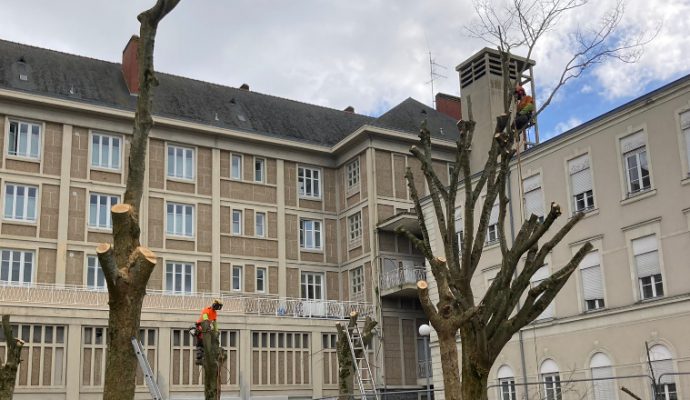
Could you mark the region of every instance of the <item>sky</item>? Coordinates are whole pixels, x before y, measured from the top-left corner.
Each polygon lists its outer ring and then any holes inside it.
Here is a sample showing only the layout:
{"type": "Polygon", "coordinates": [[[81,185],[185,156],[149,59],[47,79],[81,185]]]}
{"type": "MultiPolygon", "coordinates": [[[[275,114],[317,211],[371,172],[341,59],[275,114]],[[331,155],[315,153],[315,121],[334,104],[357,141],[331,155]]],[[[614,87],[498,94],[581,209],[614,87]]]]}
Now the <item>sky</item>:
{"type": "MultiPolygon", "coordinates": [[[[234,87],[247,83],[253,91],[339,109],[352,105],[357,113],[378,116],[410,96],[431,106],[430,52],[439,75],[434,81],[434,91],[461,96],[456,66],[489,43],[468,33],[467,28],[477,23],[472,0],[371,0],[345,1],[307,0],[183,0],[159,25],[155,55],[155,68],[159,71],[234,87]]],[[[559,91],[539,120],[541,139],[552,137],[665,84],[690,73],[690,0],[628,0],[616,39],[623,40],[639,33],[654,37],[634,65],[608,59],[595,65],[559,91]]],[[[123,48],[131,35],[138,33],[137,14],[154,4],[154,0],[2,0],[0,38],[8,40],[119,63],[123,48]]],[[[538,44],[532,57],[537,64],[534,70],[537,105],[542,102],[556,82],[574,48],[573,34],[579,29],[592,29],[617,0],[591,0],[589,4],[561,17],[556,25],[538,44]]],[[[482,0],[502,6],[505,2],[482,0]]]]}

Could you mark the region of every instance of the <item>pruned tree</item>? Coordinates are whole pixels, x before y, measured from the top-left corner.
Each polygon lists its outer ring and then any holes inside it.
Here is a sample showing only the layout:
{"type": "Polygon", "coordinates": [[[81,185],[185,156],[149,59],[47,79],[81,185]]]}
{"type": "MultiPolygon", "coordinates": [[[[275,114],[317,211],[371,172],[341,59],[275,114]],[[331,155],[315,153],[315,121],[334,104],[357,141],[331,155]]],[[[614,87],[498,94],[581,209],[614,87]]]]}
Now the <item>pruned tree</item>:
{"type": "Polygon", "coordinates": [[[140,89],[138,96],[128,165],[129,169],[123,203],[115,205],[111,208],[113,231],[113,244],[101,243],[97,248],[98,257],[107,285],[109,296],[109,314],[106,364],[103,399],[108,400],[125,400],[134,398],[137,366],[137,359],[131,344],[131,337],[138,337],[142,306],[147,284],[156,263],[155,253],[140,244],[139,210],[142,197],[148,134],[153,124],[152,111],[153,89],[158,83],[154,73],[153,62],[154,45],[157,28],[161,20],[178,4],[180,0],[158,0],[154,6],[138,15],[140,23],[140,39],[138,43],[138,77],[140,89]]]}
{"type": "Polygon", "coordinates": [[[14,336],[10,322],[10,315],[2,315],[2,330],[6,345],[6,350],[7,356],[5,361],[0,360],[0,400],[12,400],[16,382],[17,371],[21,362],[21,354],[24,343],[24,341],[14,336]]]}
{"type": "Polygon", "coordinates": [[[220,345],[219,331],[213,329],[212,324],[210,320],[204,320],[201,325],[201,331],[204,350],[203,366],[204,374],[204,390],[205,400],[216,400],[220,399],[221,390],[221,375],[223,363],[225,362],[226,354],[220,345]]]}
{"type": "MultiPolygon", "coordinates": [[[[351,312],[347,326],[343,326],[340,322],[336,323],[337,333],[337,355],[339,370],[339,400],[349,400],[354,392],[353,375],[357,366],[355,362],[352,358],[350,343],[345,330],[353,328],[358,322],[358,312],[351,312]]],[[[362,340],[366,349],[370,346],[375,334],[375,328],[378,322],[367,316],[362,331],[362,340]]],[[[355,349],[355,356],[358,358],[362,357],[364,350],[360,349],[355,349]]]]}

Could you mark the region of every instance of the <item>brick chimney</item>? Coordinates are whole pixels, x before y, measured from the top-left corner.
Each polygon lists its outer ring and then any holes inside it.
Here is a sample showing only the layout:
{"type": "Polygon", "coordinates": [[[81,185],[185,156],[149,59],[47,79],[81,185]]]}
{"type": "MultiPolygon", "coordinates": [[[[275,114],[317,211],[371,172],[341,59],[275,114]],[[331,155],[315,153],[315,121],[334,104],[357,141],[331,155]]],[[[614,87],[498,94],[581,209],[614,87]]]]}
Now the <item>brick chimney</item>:
{"type": "Polygon", "coordinates": [[[354,113],[355,111],[354,107],[352,106],[347,106],[343,111],[350,113],[354,113]]]}
{"type": "Polygon", "coordinates": [[[246,83],[244,83],[238,88],[241,90],[248,91],[250,90],[250,86],[246,83]]]}
{"type": "Polygon", "coordinates": [[[139,73],[138,64],[138,46],[139,36],[133,35],[128,42],[123,51],[122,58],[122,71],[124,79],[130,94],[138,94],[140,89],[138,77],[139,73]]]}
{"type": "Polygon", "coordinates": [[[459,121],[462,117],[461,108],[461,99],[462,98],[442,93],[437,93],[435,97],[436,106],[436,110],[453,118],[454,119],[459,121]]]}

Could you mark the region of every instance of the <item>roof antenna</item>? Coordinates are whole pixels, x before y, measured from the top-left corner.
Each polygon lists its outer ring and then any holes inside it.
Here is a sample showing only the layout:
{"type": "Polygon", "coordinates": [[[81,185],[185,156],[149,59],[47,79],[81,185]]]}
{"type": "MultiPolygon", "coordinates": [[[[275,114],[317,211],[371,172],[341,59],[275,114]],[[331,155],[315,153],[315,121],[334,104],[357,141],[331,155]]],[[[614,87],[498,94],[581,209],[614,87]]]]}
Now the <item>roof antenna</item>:
{"type": "Polygon", "coordinates": [[[434,83],[437,79],[442,78],[446,78],[448,77],[437,72],[437,68],[446,69],[448,68],[446,67],[435,62],[435,61],[432,57],[431,51],[429,51],[429,58],[430,76],[430,80],[425,84],[430,84],[431,86],[432,107],[435,108],[435,98],[434,83]]]}

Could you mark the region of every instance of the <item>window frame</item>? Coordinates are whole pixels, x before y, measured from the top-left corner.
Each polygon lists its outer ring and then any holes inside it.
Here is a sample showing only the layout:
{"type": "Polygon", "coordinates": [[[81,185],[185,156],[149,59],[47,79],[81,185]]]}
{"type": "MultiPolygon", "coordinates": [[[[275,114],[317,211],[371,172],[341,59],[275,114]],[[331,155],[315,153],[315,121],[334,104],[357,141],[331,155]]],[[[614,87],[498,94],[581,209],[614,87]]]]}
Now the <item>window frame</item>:
{"type": "Polygon", "coordinates": [[[305,251],[323,251],[323,231],[322,220],[313,219],[307,218],[300,218],[299,233],[299,240],[300,250],[305,251]],[[307,235],[312,235],[311,242],[315,244],[311,247],[306,246],[307,239],[307,235]],[[313,225],[311,229],[307,229],[304,223],[312,223],[313,225]],[[318,236],[318,245],[316,244],[317,240],[318,236]],[[316,228],[318,223],[318,229],[316,228]]]}
{"type": "Polygon", "coordinates": [[[259,183],[265,183],[266,181],[266,159],[262,157],[254,157],[254,182],[259,183]],[[261,177],[257,180],[257,173],[260,172],[261,177]],[[256,167],[260,165],[261,167],[259,168],[256,167]]]}
{"type": "Polygon", "coordinates": [[[94,192],[89,192],[89,208],[88,212],[87,225],[89,229],[108,231],[112,231],[112,218],[111,209],[114,204],[119,204],[121,196],[104,193],[94,192]],[[98,223],[92,223],[92,216],[91,209],[93,196],[97,196],[98,200],[96,207],[96,218],[98,223]],[[105,207],[106,218],[106,222],[105,226],[101,226],[100,221],[101,211],[101,207],[105,207]],[[107,201],[105,204],[101,204],[102,197],[106,197],[107,201]],[[112,203],[113,199],[117,199],[117,203],[112,203]]]}
{"type": "Polygon", "coordinates": [[[637,194],[646,192],[652,189],[651,174],[649,164],[649,160],[647,156],[647,146],[645,145],[629,151],[623,154],[624,165],[624,169],[626,177],[626,181],[627,197],[631,197],[637,195],[637,194]],[[640,188],[634,191],[632,187],[631,170],[628,165],[628,161],[631,157],[635,157],[636,162],[635,171],[638,174],[637,181],[639,181],[640,188]],[[642,165],[642,155],[644,155],[644,159],[646,166],[648,185],[644,187],[644,179],[642,165]]]}
{"type": "Polygon", "coordinates": [[[257,267],[256,269],[255,280],[255,292],[260,293],[265,293],[267,292],[266,287],[267,289],[268,277],[268,268],[266,267],[257,267]],[[263,277],[259,280],[259,272],[262,272],[263,277]],[[262,289],[259,289],[259,284],[260,280],[262,285],[262,289]]]}
{"type": "Polygon", "coordinates": [[[238,153],[231,153],[230,158],[230,179],[237,180],[243,180],[243,161],[244,163],[243,155],[238,153]],[[235,167],[234,163],[236,159],[239,159],[239,163],[237,167],[235,167]],[[236,175],[237,172],[237,177],[236,175]]]}
{"type": "Polygon", "coordinates": [[[322,168],[299,165],[297,168],[297,184],[298,194],[300,198],[316,200],[320,200],[322,197],[322,182],[323,172],[322,168]],[[307,187],[311,187],[311,193],[308,194],[307,187]],[[311,172],[309,177],[305,176],[307,171],[311,172]],[[319,176],[313,177],[315,172],[319,176]],[[314,194],[315,188],[318,193],[314,194]]]}
{"type": "Polygon", "coordinates": [[[304,300],[319,301],[324,301],[326,298],[326,293],[325,276],[323,272],[303,271],[300,274],[300,298],[304,300]],[[309,293],[309,289],[310,285],[312,287],[312,291],[315,295],[317,286],[318,286],[320,293],[320,298],[314,297],[312,298],[308,297],[309,293]],[[311,276],[313,278],[311,283],[308,282],[308,278],[311,276]],[[317,276],[319,279],[318,285],[316,280],[317,276]],[[305,281],[305,277],[307,278],[305,281]]]}
{"type": "Polygon", "coordinates": [[[5,143],[6,147],[5,153],[7,157],[31,161],[40,161],[41,159],[43,143],[43,136],[45,124],[26,120],[11,118],[6,118],[7,126],[5,143]],[[21,125],[23,124],[27,125],[27,130],[26,134],[30,137],[26,141],[27,150],[26,154],[19,154],[19,135],[21,135],[21,125]],[[10,153],[12,132],[11,134],[12,124],[16,124],[17,128],[16,135],[15,151],[14,155],[10,153]],[[30,140],[33,135],[33,127],[38,127],[38,138],[36,142],[37,150],[36,154],[32,155],[31,151],[32,151],[34,142],[30,140]]]}
{"type": "Polygon", "coordinates": [[[14,182],[5,182],[3,190],[3,210],[2,219],[14,223],[37,224],[40,212],[40,204],[41,200],[40,195],[40,186],[38,185],[25,184],[14,182]],[[17,189],[20,187],[24,189],[24,193],[22,203],[22,217],[17,217],[17,196],[18,198],[17,189]],[[33,211],[33,218],[29,217],[30,206],[31,202],[29,201],[31,188],[34,190],[33,211]],[[12,202],[9,202],[10,196],[8,193],[8,189],[9,185],[13,187],[12,202]],[[12,210],[12,214],[8,216],[7,211],[7,207],[11,204],[12,210]]]}
{"type": "Polygon", "coordinates": [[[364,270],[363,266],[359,266],[350,270],[350,293],[352,297],[359,297],[363,296],[365,287],[364,280],[364,270]]]}
{"type": "Polygon", "coordinates": [[[680,147],[681,153],[684,153],[682,159],[684,159],[685,167],[685,176],[683,180],[690,179],[690,108],[686,108],[678,112],[678,120],[679,134],[681,145],[680,147]],[[687,119],[688,120],[684,121],[684,115],[687,115],[687,119]]]}
{"type": "Polygon", "coordinates": [[[97,256],[95,255],[87,255],[86,260],[86,266],[84,280],[84,286],[90,290],[99,291],[103,291],[107,290],[107,285],[104,274],[97,256]],[[89,280],[93,280],[93,284],[89,284],[89,280]]]}
{"type": "Polygon", "coordinates": [[[124,143],[124,139],[122,135],[111,134],[98,131],[90,131],[89,150],[89,164],[91,169],[97,169],[109,171],[122,171],[122,164],[124,143]],[[103,138],[105,137],[109,138],[110,142],[108,146],[109,150],[109,156],[110,160],[106,164],[108,165],[103,165],[102,159],[101,161],[99,165],[94,165],[94,140],[96,137],[100,137],[99,144],[99,159],[102,158],[103,138]],[[119,142],[117,154],[118,160],[117,158],[118,166],[112,166],[114,152],[112,150],[113,144],[113,140],[117,140],[119,142]]]}
{"type": "Polygon", "coordinates": [[[568,182],[568,189],[570,196],[570,205],[572,208],[572,215],[576,214],[580,212],[586,213],[596,209],[596,197],[594,193],[594,179],[592,167],[591,152],[588,151],[566,161],[566,170],[568,182]],[[585,172],[589,178],[589,190],[576,192],[574,176],[585,172]],[[583,208],[578,207],[579,202],[585,203],[583,208]]]}
{"type": "Polygon", "coordinates": [[[166,156],[166,178],[169,179],[187,181],[194,181],[196,170],[195,162],[196,164],[196,148],[172,143],[167,143],[166,156]],[[181,167],[182,171],[177,172],[178,164],[177,160],[178,154],[178,150],[182,150],[182,162],[181,167]],[[191,156],[191,162],[190,166],[191,170],[189,174],[186,173],[187,165],[186,160],[189,153],[191,156]],[[174,159],[172,161],[173,172],[170,171],[171,163],[171,151],[172,149],[174,159]]]}
{"type": "Polygon", "coordinates": [[[551,373],[542,373],[541,378],[543,385],[546,400],[562,400],[562,390],[560,376],[560,372],[553,372],[551,373]]]}
{"type": "Polygon", "coordinates": [[[348,191],[355,191],[360,185],[360,162],[359,155],[352,160],[346,164],[345,171],[346,183],[346,187],[348,191]]]}
{"type": "Polygon", "coordinates": [[[517,396],[515,381],[514,377],[507,377],[505,378],[499,378],[498,380],[499,400],[516,400],[517,396]],[[505,389],[509,389],[506,393],[505,389]]]}
{"type": "Polygon", "coordinates": [[[169,294],[180,295],[192,294],[196,292],[195,287],[195,266],[193,262],[177,261],[166,261],[166,269],[164,277],[165,292],[169,294]],[[180,286],[183,288],[179,291],[175,289],[178,275],[182,278],[180,286]],[[189,265],[189,291],[186,290],[187,284],[187,268],[189,265]],[[181,267],[182,271],[178,273],[176,269],[177,267],[181,267]],[[169,276],[172,276],[172,281],[169,281],[169,276]],[[172,267],[172,272],[169,272],[171,265],[172,267]],[[171,289],[168,288],[170,282],[171,289]]]}
{"type": "Polygon", "coordinates": [[[195,238],[195,224],[196,220],[195,213],[195,205],[170,201],[166,202],[166,237],[180,238],[185,239],[191,239],[195,238]],[[182,221],[183,233],[179,233],[174,230],[177,224],[177,206],[182,207],[183,212],[182,215],[182,221]],[[191,208],[191,224],[190,228],[191,230],[190,234],[186,234],[186,227],[187,223],[185,218],[187,214],[186,210],[191,208]],[[173,206],[173,231],[171,231],[170,222],[169,206],[173,206]]]}
{"type": "Polygon", "coordinates": [[[26,249],[10,248],[2,247],[0,250],[0,280],[4,285],[15,286],[30,286],[34,284],[36,277],[36,271],[37,267],[36,263],[37,251],[26,249]],[[19,262],[18,278],[16,281],[11,279],[13,270],[12,263],[19,262]],[[31,270],[29,271],[30,279],[27,283],[26,279],[25,281],[27,264],[26,257],[29,253],[31,255],[30,266],[31,270]],[[19,260],[14,259],[18,254],[19,260]],[[9,257],[5,257],[6,253],[9,253],[9,257]],[[5,271],[4,265],[7,265],[7,270],[5,271]]]}
{"type": "Polygon", "coordinates": [[[232,209],[231,214],[231,234],[234,235],[239,236],[243,235],[244,229],[244,225],[243,221],[244,215],[243,210],[237,209],[232,209]],[[235,216],[239,216],[237,224],[237,231],[235,228],[235,216]]]}
{"type": "Polygon", "coordinates": [[[266,212],[255,212],[255,221],[254,232],[256,237],[266,238],[266,232],[267,226],[266,222],[267,214],[266,212]],[[261,220],[262,218],[261,224],[259,220],[260,215],[262,217],[261,220]],[[260,229],[261,230],[261,234],[259,234],[260,229]]]}
{"type": "Polygon", "coordinates": [[[640,290],[640,300],[644,301],[651,300],[664,297],[663,278],[661,273],[651,275],[640,278],[638,277],[639,286],[640,290]],[[649,287],[651,290],[651,296],[645,296],[645,287],[649,287]],[[643,281],[649,278],[649,284],[643,281]]]}
{"type": "Polygon", "coordinates": [[[348,233],[348,243],[350,247],[354,247],[362,243],[363,230],[362,221],[362,215],[361,210],[357,212],[352,214],[347,217],[348,233]]]}
{"type": "Polygon", "coordinates": [[[230,290],[233,292],[242,292],[243,288],[243,284],[244,270],[243,265],[234,265],[234,263],[231,267],[231,275],[230,290]],[[238,285],[235,285],[235,281],[236,277],[238,285]],[[235,272],[237,271],[240,273],[236,276],[235,272]]]}

